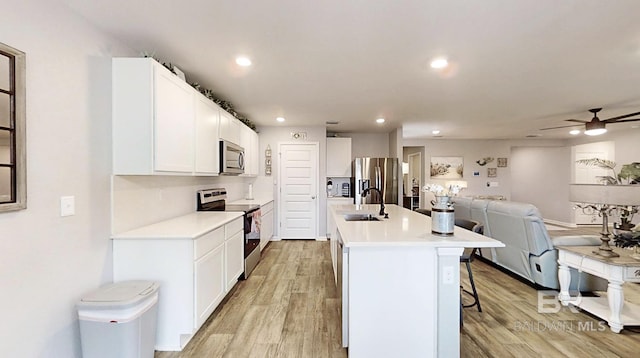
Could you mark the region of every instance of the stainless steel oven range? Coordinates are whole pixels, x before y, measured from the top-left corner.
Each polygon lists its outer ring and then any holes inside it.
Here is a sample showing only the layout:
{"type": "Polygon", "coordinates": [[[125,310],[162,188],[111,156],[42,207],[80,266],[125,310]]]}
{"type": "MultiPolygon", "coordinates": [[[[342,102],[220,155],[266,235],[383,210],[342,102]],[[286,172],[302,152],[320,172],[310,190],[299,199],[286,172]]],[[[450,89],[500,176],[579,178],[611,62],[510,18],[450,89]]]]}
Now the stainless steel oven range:
{"type": "Polygon", "coordinates": [[[244,212],[244,272],[241,278],[244,279],[248,278],[251,273],[260,260],[260,248],[259,250],[260,238],[261,214],[260,205],[254,204],[241,205],[239,204],[226,204],[226,189],[221,188],[201,190],[197,192],[197,211],[213,211],[244,212]]]}

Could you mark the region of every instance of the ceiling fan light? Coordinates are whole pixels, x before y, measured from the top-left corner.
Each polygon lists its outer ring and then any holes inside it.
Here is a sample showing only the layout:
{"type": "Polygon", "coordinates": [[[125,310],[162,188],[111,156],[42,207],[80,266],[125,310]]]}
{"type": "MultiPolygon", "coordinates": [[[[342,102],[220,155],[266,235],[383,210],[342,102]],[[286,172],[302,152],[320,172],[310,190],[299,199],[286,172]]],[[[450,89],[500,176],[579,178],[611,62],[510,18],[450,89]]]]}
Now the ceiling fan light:
{"type": "Polygon", "coordinates": [[[590,136],[594,136],[603,134],[607,132],[606,128],[605,127],[605,123],[598,120],[593,120],[590,122],[586,123],[585,128],[585,134],[590,136]]]}
{"type": "Polygon", "coordinates": [[[598,129],[593,129],[585,130],[584,134],[591,136],[595,136],[603,134],[607,132],[607,129],[605,128],[596,128],[598,129]]]}

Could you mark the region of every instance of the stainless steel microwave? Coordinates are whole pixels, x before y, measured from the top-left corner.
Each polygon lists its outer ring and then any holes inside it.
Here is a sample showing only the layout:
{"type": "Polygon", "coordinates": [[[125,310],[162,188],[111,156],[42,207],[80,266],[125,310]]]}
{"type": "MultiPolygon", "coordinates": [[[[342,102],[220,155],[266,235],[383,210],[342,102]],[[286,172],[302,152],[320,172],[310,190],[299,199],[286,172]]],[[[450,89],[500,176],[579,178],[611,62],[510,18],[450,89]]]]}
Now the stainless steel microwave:
{"type": "Polygon", "coordinates": [[[236,175],[243,174],[245,166],[244,159],[244,148],[238,145],[228,141],[220,140],[220,175],[236,175]]]}

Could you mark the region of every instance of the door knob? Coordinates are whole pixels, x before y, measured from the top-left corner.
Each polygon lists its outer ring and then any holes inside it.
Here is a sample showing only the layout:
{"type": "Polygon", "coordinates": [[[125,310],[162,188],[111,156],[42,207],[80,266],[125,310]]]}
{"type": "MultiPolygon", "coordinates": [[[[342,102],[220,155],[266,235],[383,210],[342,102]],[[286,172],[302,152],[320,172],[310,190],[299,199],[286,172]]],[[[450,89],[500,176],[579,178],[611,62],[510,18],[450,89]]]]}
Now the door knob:
{"type": "Polygon", "coordinates": [[[311,196],[312,199],[315,199],[317,197],[315,196],[311,196]]]}

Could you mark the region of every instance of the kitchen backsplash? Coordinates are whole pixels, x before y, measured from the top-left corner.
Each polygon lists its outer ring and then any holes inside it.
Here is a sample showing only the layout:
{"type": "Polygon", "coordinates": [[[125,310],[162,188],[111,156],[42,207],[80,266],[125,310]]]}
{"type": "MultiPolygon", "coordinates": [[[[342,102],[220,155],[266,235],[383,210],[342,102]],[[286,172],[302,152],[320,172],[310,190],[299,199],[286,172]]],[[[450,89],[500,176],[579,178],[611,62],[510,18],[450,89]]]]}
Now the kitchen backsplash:
{"type": "Polygon", "coordinates": [[[232,176],[208,177],[157,176],[112,176],[112,218],[111,222],[112,234],[120,233],[164,220],[194,212],[196,207],[196,191],[205,188],[223,187],[227,189],[228,202],[242,199],[246,196],[249,184],[253,184],[254,195],[258,193],[272,193],[272,179],[263,177],[240,177],[232,176]]]}

